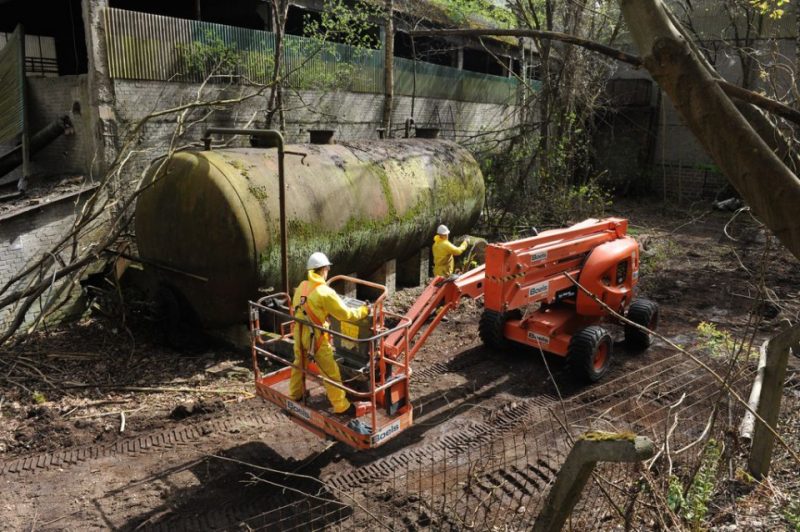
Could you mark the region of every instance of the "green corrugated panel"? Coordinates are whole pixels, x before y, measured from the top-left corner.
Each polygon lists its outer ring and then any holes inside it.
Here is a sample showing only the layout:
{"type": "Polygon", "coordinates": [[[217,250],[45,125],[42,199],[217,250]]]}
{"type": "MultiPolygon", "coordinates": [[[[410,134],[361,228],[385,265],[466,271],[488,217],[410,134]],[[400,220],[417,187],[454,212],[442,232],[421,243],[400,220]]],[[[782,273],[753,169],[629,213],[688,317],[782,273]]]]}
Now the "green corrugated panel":
{"type": "MultiPolygon", "coordinates": [[[[106,12],[106,31],[110,75],[115,78],[154,80],[174,80],[200,82],[213,72],[227,80],[231,76],[240,76],[257,83],[269,83],[272,78],[275,44],[274,33],[108,8],[106,12]]],[[[384,91],[383,52],[291,35],[285,35],[282,72],[288,86],[297,89],[320,90],[336,90],[380,94],[384,91]]],[[[416,61],[416,87],[414,83],[414,61],[395,58],[395,94],[476,102],[511,104],[516,101],[517,83],[515,79],[482,74],[416,61]]]]}
{"type": "Polygon", "coordinates": [[[399,58],[395,58],[395,93],[401,95],[466,101],[503,104],[515,104],[518,84],[515,78],[487,75],[438,65],[399,58]]]}
{"type": "Polygon", "coordinates": [[[0,53],[0,142],[5,142],[13,139],[23,132],[24,124],[24,62],[19,27],[12,35],[10,39],[0,53]]]}

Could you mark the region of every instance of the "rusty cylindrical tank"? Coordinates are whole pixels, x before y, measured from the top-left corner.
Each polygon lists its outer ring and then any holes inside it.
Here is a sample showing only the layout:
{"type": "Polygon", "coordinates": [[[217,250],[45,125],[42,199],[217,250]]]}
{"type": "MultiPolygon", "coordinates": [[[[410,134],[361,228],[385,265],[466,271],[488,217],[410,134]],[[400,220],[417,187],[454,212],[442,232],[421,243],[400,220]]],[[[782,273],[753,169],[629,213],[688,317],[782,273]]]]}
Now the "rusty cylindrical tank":
{"type": "MultiPolygon", "coordinates": [[[[334,145],[290,145],[285,149],[305,155],[285,155],[286,195],[290,280],[292,288],[305,277],[305,261],[312,251],[324,251],[334,264],[332,274],[369,274],[387,260],[408,258],[424,246],[430,246],[437,224],[446,223],[455,234],[466,232],[477,219],[484,203],[484,183],[477,161],[464,149],[448,140],[398,140],[353,142],[334,145]]],[[[209,279],[205,281],[163,269],[154,270],[160,282],[179,292],[206,327],[223,326],[246,321],[246,301],[257,296],[259,287],[280,287],[280,248],[277,153],[275,149],[243,148],[179,152],[162,168],[156,180],[155,164],[146,180],[150,185],[139,197],[136,209],[135,228],[139,254],[148,261],[209,279]]]]}

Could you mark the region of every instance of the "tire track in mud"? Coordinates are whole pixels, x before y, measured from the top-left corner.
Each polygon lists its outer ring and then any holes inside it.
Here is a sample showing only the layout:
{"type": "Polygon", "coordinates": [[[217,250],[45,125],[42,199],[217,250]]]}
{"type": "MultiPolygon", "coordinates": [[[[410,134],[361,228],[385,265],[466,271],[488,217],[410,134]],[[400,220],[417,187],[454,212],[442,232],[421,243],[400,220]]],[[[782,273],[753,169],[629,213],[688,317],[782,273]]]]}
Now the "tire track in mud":
{"type": "MultiPolygon", "coordinates": [[[[447,459],[495,440],[527,423],[536,423],[553,417],[552,410],[556,409],[556,414],[560,414],[562,407],[573,413],[582,409],[592,410],[593,397],[616,397],[623,391],[645,381],[657,382],[666,375],[684,372],[681,377],[693,372],[700,374],[701,370],[685,361],[675,364],[676,355],[655,361],[634,371],[611,380],[588,388],[577,394],[565,399],[563,405],[558,397],[548,394],[514,400],[493,411],[487,421],[478,422],[451,432],[434,442],[411,448],[406,448],[370,463],[325,479],[326,484],[337,489],[357,489],[371,483],[387,479],[399,468],[407,469],[415,463],[423,464],[429,462],[433,456],[447,459]]],[[[519,380],[525,376],[516,376],[519,380]]]]}
{"type": "MultiPolygon", "coordinates": [[[[288,416],[265,402],[261,411],[241,416],[238,412],[229,410],[223,417],[186,426],[157,431],[117,441],[111,444],[104,444],[85,446],[32,455],[25,455],[6,461],[0,462],[0,476],[34,474],[52,469],[66,469],[89,461],[107,457],[120,456],[138,456],[154,451],[164,451],[197,443],[214,433],[271,425],[290,421],[288,416]]],[[[412,374],[412,387],[415,383],[424,384],[441,375],[460,371],[483,362],[486,357],[478,351],[458,360],[445,363],[436,363],[412,374]]],[[[257,398],[241,404],[251,405],[261,400],[257,398]]]]}
{"type": "MultiPolygon", "coordinates": [[[[484,420],[463,424],[434,440],[429,437],[416,447],[399,448],[364,465],[354,465],[350,470],[326,476],[324,472],[311,484],[300,483],[295,487],[301,492],[314,494],[318,499],[294,496],[291,491],[268,489],[246,489],[238,486],[251,470],[229,464],[215,477],[201,483],[202,489],[178,497],[176,507],[171,504],[130,520],[121,527],[149,530],[229,529],[243,523],[255,527],[277,528],[301,526],[297,519],[312,516],[323,526],[345,521],[352,515],[351,500],[341,497],[342,493],[365,494],[390,480],[399,471],[414,471],[434,460],[450,460],[519,429],[524,424],[535,424],[552,418],[552,409],[561,412],[560,400],[555,396],[542,395],[516,399],[491,411],[484,420]]],[[[267,405],[259,407],[249,402],[244,408],[259,408],[256,412],[229,411],[224,417],[126,439],[111,445],[72,449],[17,459],[0,465],[0,475],[23,475],[81,464],[101,457],[119,455],[135,458],[152,450],[160,452],[198,444],[213,433],[273,425],[290,420],[285,414],[267,405]]],[[[482,486],[475,485],[476,492],[466,496],[470,503],[485,499],[486,488],[501,494],[523,486],[523,497],[530,498],[550,482],[561,462],[554,455],[552,462],[530,464],[523,469],[504,469],[486,472],[482,486]]],[[[683,369],[683,364],[671,364],[671,357],[667,357],[566,399],[570,411],[583,408],[595,410],[590,401],[593,396],[604,397],[614,395],[645,380],[660,380],[683,369]]],[[[461,361],[433,364],[413,376],[420,382],[487,362],[485,354],[479,350],[461,361]]],[[[285,477],[280,483],[291,488],[296,482],[285,477]]],[[[525,374],[518,374],[504,384],[526,378],[525,374]]],[[[518,495],[506,493],[506,497],[514,498],[518,495]]],[[[251,463],[259,463],[254,455],[251,463]]],[[[421,516],[421,522],[431,519],[421,516]]]]}
{"type": "MultiPolygon", "coordinates": [[[[112,444],[93,445],[19,457],[8,461],[0,462],[0,476],[33,474],[54,469],[64,469],[101,458],[117,456],[129,456],[134,457],[154,451],[163,451],[194,444],[215,433],[272,425],[291,421],[287,415],[265,404],[259,411],[242,416],[235,411],[228,411],[224,417],[186,426],[157,431],[116,441],[112,444]]],[[[493,421],[474,424],[456,433],[450,434],[433,443],[412,449],[402,451],[328,480],[338,487],[354,487],[362,484],[368,479],[384,475],[395,466],[430,457],[433,453],[445,451],[456,453],[488,441],[498,434],[509,431],[535,413],[545,411],[558,403],[558,398],[545,395],[516,401],[497,410],[493,421]],[[392,467],[387,467],[387,461],[391,461],[392,467]]],[[[485,354],[477,350],[462,359],[445,363],[437,362],[412,375],[412,382],[424,384],[437,377],[450,373],[455,373],[487,361],[485,354]]]]}
{"type": "Polygon", "coordinates": [[[63,469],[101,458],[119,456],[139,456],[151,452],[168,450],[194,444],[215,433],[228,432],[239,429],[252,428],[272,424],[287,419],[283,413],[269,409],[243,416],[229,411],[223,418],[206,421],[187,426],[177,427],[119,440],[112,444],[95,445],[61,450],[53,452],[21,457],[0,463],[0,476],[33,474],[53,469],[63,469]]]}
{"type": "Polygon", "coordinates": [[[388,456],[379,459],[374,462],[323,480],[330,487],[341,490],[352,490],[387,479],[400,468],[405,468],[414,463],[426,463],[434,456],[445,456],[449,458],[467,450],[489,442],[519,426],[521,423],[532,420],[545,414],[549,415],[549,409],[559,403],[558,398],[551,396],[539,396],[533,398],[518,400],[494,411],[490,421],[476,423],[444,436],[435,442],[408,449],[403,449],[388,456]]]}

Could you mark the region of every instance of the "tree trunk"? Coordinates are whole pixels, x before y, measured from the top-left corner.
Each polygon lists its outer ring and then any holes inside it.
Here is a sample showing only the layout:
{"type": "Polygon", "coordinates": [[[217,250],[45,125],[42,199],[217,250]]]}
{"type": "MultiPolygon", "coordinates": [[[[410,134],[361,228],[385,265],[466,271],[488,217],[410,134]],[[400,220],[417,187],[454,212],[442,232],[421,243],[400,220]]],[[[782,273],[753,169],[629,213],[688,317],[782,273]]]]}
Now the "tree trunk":
{"type": "Polygon", "coordinates": [[[660,0],[620,0],[622,11],[633,38],[643,58],[645,67],[671,100],[678,112],[708,153],[759,218],[767,225],[796,258],[800,258],[800,219],[795,212],[800,202],[800,180],[772,151],[724,93],[717,82],[694,55],[676,28],[670,21],[660,0]]]}
{"type": "Polygon", "coordinates": [[[264,127],[271,130],[275,115],[279,108],[282,107],[281,88],[282,83],[281,76],[285,30],[285,26],[289,5],[288,0],[276,0],[271,3],[272,11],[272,21],[275,38],[274,72],[273,71],[272,85],[268,101],[264,127]]]}
{"type": "MultiPolygon", "coordinates": [[[[541,78],[540,113],[539,163],[543,174],[549,176],[550,172],[549,165],[549,146],[551,122],[551,101],[552,97],[550,63],[550,53],[552,45],[551,41],[548,40],[543,42],[539,41],[541,45],[540,51],[541,55],[541,78]]],[[[546,0],[545,5],[545,27],[546,31],[552,31],[553,27],[553,21],[552,4],[550,0],[546,0]]],[[[534,185],[538,186],[538,182],[534,185]]]]}
{"type": "Polygon", "coordinates": [[[393,67],[394,45],[393,0],[386,0],[386,18],[384,48],[385,55],[384,66],[384,74],[385,94],[383,114],[383,127],[385,130],[386,139],[391,137],[391,120],[393,105],[393,86],[394,82],[393,67]]]}

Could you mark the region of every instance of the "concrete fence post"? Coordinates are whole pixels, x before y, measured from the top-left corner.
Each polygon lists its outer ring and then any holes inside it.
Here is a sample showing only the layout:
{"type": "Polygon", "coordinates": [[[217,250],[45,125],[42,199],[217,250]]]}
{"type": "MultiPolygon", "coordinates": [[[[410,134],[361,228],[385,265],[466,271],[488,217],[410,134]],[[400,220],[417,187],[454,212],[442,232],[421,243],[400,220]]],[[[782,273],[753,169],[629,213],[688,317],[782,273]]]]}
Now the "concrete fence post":
{"type": "Polygon", "coordinates": [[[766,348],[766,361],[763,373],[758,375],[762,382],[753,384],[760,385],[760,392],[756,412],[770,427],[765,426],[762,422],[756,420],[752,438],[752,445],[748,461],[748,468],[751,474],[757,479],[761,479],[768,475],[775,438],[769,427],[776,431],[778,421],[789,353],[791,349],[796,349],[800,340],[800,326],[789,327],[768,341],[766,348]]]}
{"type": "Polygon", "coordinates": [[[558,474],[548,496],[547,500],[534,525],[534,532],[555,532],[560,531],[580,498],[583,489],[598,462],[637,462],[653,457],[655,450],[652,441],[645,437],[641,437],[630,434],[620,434],[593,431],[585,433],[574,445],[558,474]]]}

